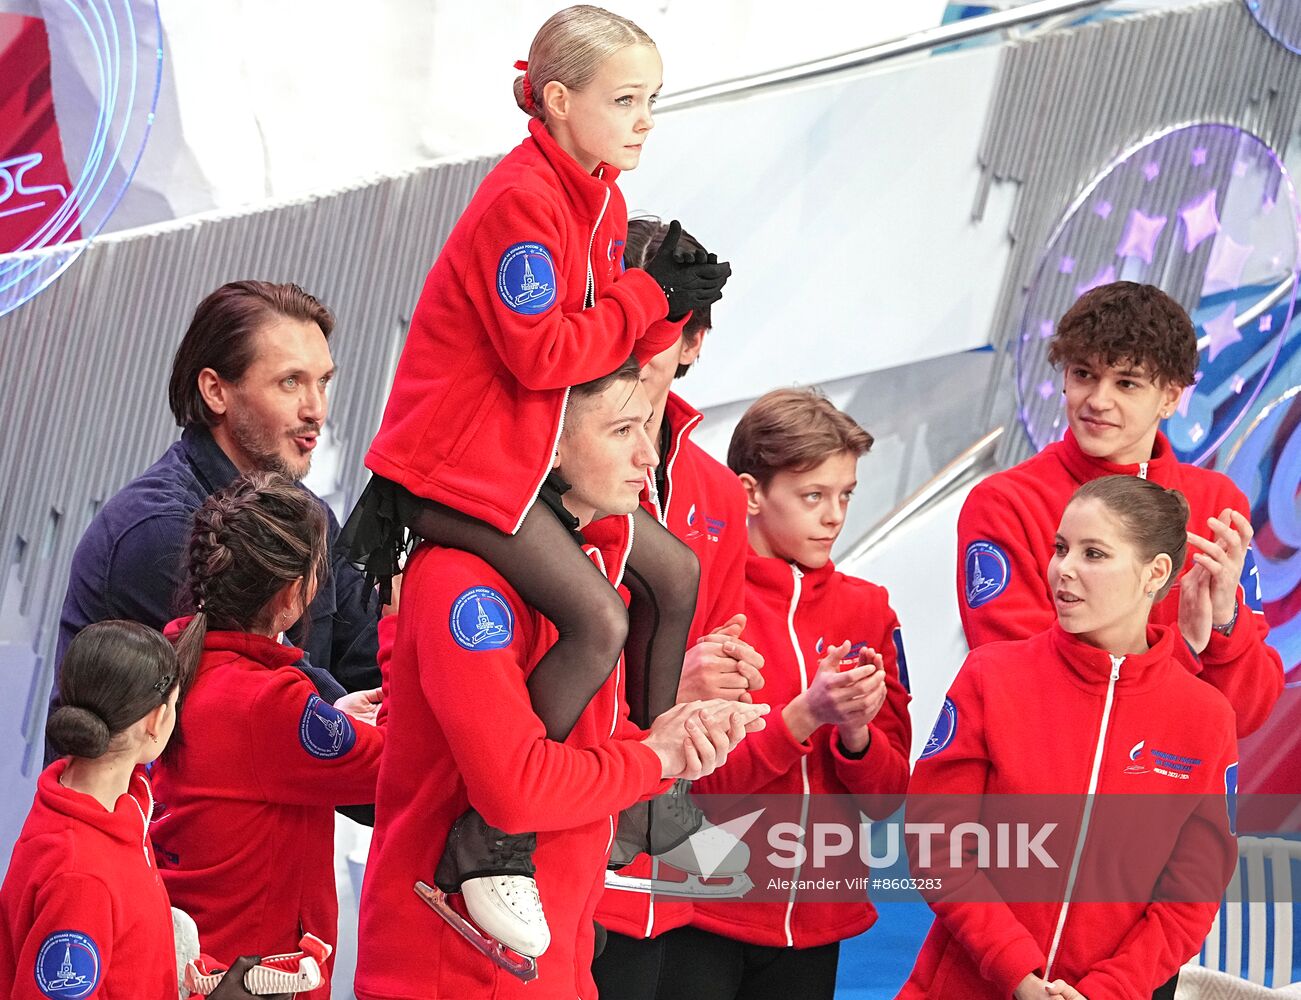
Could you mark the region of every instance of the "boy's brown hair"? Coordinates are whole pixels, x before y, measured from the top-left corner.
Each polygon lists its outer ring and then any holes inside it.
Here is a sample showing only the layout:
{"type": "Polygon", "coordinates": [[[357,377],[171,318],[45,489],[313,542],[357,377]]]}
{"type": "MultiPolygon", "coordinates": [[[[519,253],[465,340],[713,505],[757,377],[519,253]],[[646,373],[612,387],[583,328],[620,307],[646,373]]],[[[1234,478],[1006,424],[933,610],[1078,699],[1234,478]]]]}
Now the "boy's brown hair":
{"type": "Polygon", "coordinates": [[[749,474],[762,485],[767,485],[777,473],[788,470],[807,471],[839,452],[850,452],[856,459],[871,449],[874,438],[852,418],[838,409],[816,388],[790,388],[770,391],[751,405],[736,426],[728,449],[727,464],[737,474],[749,474]]]}
{"type": "Polygon", "coordinates": [[[1184,309],[1164,292],[1154,286],[1119,280],[1085,292],[1062,317],[1049,347],[1048,360],[1055,368],[1098,359],[1110,367],[1125,363],[1140,367],[1156,381],[1183,387],[1193,383],[1198,361],[1196,330],[1184,309]]]}

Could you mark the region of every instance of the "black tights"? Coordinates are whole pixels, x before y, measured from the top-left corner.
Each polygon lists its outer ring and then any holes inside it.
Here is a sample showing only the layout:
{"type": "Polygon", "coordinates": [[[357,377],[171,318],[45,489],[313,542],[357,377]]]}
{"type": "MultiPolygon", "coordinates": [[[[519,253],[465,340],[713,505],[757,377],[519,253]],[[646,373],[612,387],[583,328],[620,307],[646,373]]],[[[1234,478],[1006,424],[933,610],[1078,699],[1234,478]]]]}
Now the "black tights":
{"type": "Polygon", "coordinates": [[[507,535],[477,519],[440,504],[423,499],[409,526],[415,534],[437,544],[469,551],[487,562],[509,582],[525,603],[541,612],[557,628],[558,638],[529,675],[528,687],[533,710],[543,722],[548,739],[563,741],[616,665],[620,651],[624,651],[627,672],[626,695],[633,722],[643,728],[674,704],[698,588],[699,565],[694,554],[641,506],[634,513],[633,542],[623,580],[633,596],[627,612],[617,592],[571,538],[569,531],[543,501],[535,503],[514,535],[507,535]]]}

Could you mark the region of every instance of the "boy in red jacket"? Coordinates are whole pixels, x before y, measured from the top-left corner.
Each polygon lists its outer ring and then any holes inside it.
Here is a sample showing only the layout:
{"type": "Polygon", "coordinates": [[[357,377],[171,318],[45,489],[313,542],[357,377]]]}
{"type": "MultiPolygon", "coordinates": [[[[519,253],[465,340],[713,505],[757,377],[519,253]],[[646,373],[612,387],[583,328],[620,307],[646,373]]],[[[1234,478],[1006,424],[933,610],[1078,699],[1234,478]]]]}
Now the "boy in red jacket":
{"type": "Polygon", "coordinates": [[[1086,292],[1060,320],[1048,357],[1063,373],[1068,430],[1065,437],[1019,465],[983,480],[969,495],[959,516],[957,586],[963,627],[972,650],[990,641],[1026,638],[1046,630],[1054,621],[1053,603],[1044,572],[1053,553],[1053,535],[1068,500],[1080,484],[1109,474],[1135,475],[1183,492],[1191,509],[1187,570],[1169,595],[1154,608],[1153,623],[1178,624],[1198,657],[1187,656],[1188,667],[1225,695],[1235,711],[1240,738],[1260,728],[1283,688],[1281,658],[1265,641],[1269,629],[1262,612],[1250,545],[1252,536],[1247,499],[1226,475],[1179,462],[1158,425],[1174,413],[1184,390],[1194,382],[1199,350],[1193,325],[1181,307],[1156,287],[1121,281],[1086,292]],[[1194,642],[1180,602],[1198,605],[1209,589],[1214,625],[1208,641],[1194,642]]]}
{"type": "MultiPolygon", "coordinates": [[[[555,629],[482,559],[463,551],[425,545],[418,549],[406,570],[392,667],[386,751],[380,770],[375,831],[361,904],[356,994],[360,1000],[487,997],[595,998],[591,973],[595,912],[614,828],[612,814],[659,793],[676,777],[697,778],[719,764],[762,708],[701,701],[670,709],[646,733],[619,719],[618,669],[587,706],[565,743],[551,741],[529,698],[528,675],[555,639],[555,629]],[[538,830],[534,878],[553,935],[536,963],[536,982],[524,982],[483,958],[412,890],[434,870],[455,820],[472,804],[495,827],[508,831],[538,830]]],[[[599,510],[621,514],[625,525],[656,458],[644,429],[650,410],[633,362],[604,379],[573,390],[556,466],[571,484],[560,509],[576,528],[588,524],[599,510]]],[[[624,530],[617,545],[586,549],[613,585],[622,577],[629,537],[624,530]]]]}
{"type": "MultiPolygon", "coordinates": [[[[901,631],[884,588],[837,572],[829,559],[857,481],[857,459],[870,448],[872,437],[815,390],[782,389],[767,394],[750,407],[735,428],[727,461],[746,489],[750,548],[746,570],[746,603],[751,638],[765,658],[764,687],[752,697],[773,707],[767,730],[731,755],[729,766],[695,785],[700,792],[787,796],[819,809],[819,817],[859,827],[859,808],[878,819],[891,813],[908,787],[910,728],[901,631]]],[[[697,901],[692,926],[668,934],[665,986],[675,995],[733,1000],[766,997],[830,998],[834,992],[839,942],[870,927],[876,912],[866,898],[851,903],[801,900],[795,887],[787,900],[770,902],[697,901]]],[[[783,872],[796,887],[801,874],[783,872]]],[[[752,860],[769,851],[751,850],[752,860]]]]}
{"type": "MultiPolygon", "coordinates": [[[[642,506],[694,552],[700,564],[700,585],[678,692],[678,701],[718,698],[750,701],[748,690],[762,686],[762,657],[742,638],[745,622],[743,598],[746,551],[746,495],[735,475],[690,438],[703,417],[670,388],[674,380],[685,375],[698,358],[712,321],[710,305],[694,310],[676,342],[643,366],[641,379],[654,409],[647,430],[660,458],[642,498],[642,506]]],[[[628,866],[606,876],[606,890],[596,914],[598,922],[610,932],[605,949],[597,957],[592,970],[603,1000],[632,1000],[655,997],[663,955],[661,934],[691,922],[692,906],[690,898],[644,891],[646,886],[679,878],[662,865],[662,857],[641,854],[628,866]]],[[[660,249],[670,227],[653,218],[630,219],[624,261],[629,268],[642,268],[660,249]]],[[[684,229],[678,245],[689,254],[705,249],[684,229]]]]}

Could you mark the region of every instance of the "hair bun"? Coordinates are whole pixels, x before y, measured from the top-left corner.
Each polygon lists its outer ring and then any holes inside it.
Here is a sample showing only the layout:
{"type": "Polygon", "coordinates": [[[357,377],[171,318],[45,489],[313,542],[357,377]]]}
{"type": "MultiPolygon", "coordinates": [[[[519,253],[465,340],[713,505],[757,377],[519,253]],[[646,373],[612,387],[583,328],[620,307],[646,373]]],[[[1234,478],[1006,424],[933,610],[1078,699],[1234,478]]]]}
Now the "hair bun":
{"type": "Polygon", "coordinates": [[[62,754],[86,758],[98,758],[108,750],[111,738],[109,727],[100,716],[89,710],[76,706],[65,705],[58,708],[51,714],[47,723],[47,737],[53,746],[62,754]]]}

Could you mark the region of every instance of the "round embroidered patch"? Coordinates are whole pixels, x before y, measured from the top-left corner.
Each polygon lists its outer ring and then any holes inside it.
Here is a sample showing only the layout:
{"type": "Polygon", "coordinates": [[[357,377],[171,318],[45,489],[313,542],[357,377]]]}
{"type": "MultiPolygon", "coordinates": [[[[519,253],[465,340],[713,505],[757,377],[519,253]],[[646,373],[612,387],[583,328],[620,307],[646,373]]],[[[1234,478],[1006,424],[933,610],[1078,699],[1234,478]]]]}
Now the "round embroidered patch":
{"type": "Polygon", "coordinates": [[[513,615],[509,602],[495,589],[484,586],[476,586],[465,591],[454,601],[450,616],[449,626],[453,639],[463,648],[473,651],[503,648],[512,643],[514,626],[513,615]]]}
{"type": "Polygon", "coordinates": [[[101,974],[101,961],[97,945],[91,937],[79,931],[65,930],[50,934],[41,945],[36,958],[34,973],[37,986],[45,996],[59,1000],[77,1000],[92,993],[98,986],[101,974]]]}
{"type": "Polygon", "coordinates": [[[929,759],[943,751],[952,741],[956,733],[958,721],[956,707],[950,698],[946,697],[935,725],[919,758],[921,760],[929,759]]]}
{"type": "Polygon", "coordinates": [[[328,760],[342,757],[352,749],[356,741],[356,732],[350,719],[345,713],[313,694],[309,698],[300,720],[300,743],[309,754],[318,759],[328,760]]]}
{"type": "Polygon", "coordinates": [[[497,275],[497,291],[503,303],[514,312],[526,315],[536,315],[548,309],[556,300],[556,283],[552,258],[546,247],[534,242],[522,242],[510,246],[500,257],[497,275]]]}
{"type": "Polygon", "coordinates": [[[980,540],[969,543],[964,558],[965,580],[965,596],[968,606],[974,609],[992,601],[1005,590],[1010,580],[1010,564],[1006,555],[1000,547],[990,541],[980,540]]]}

